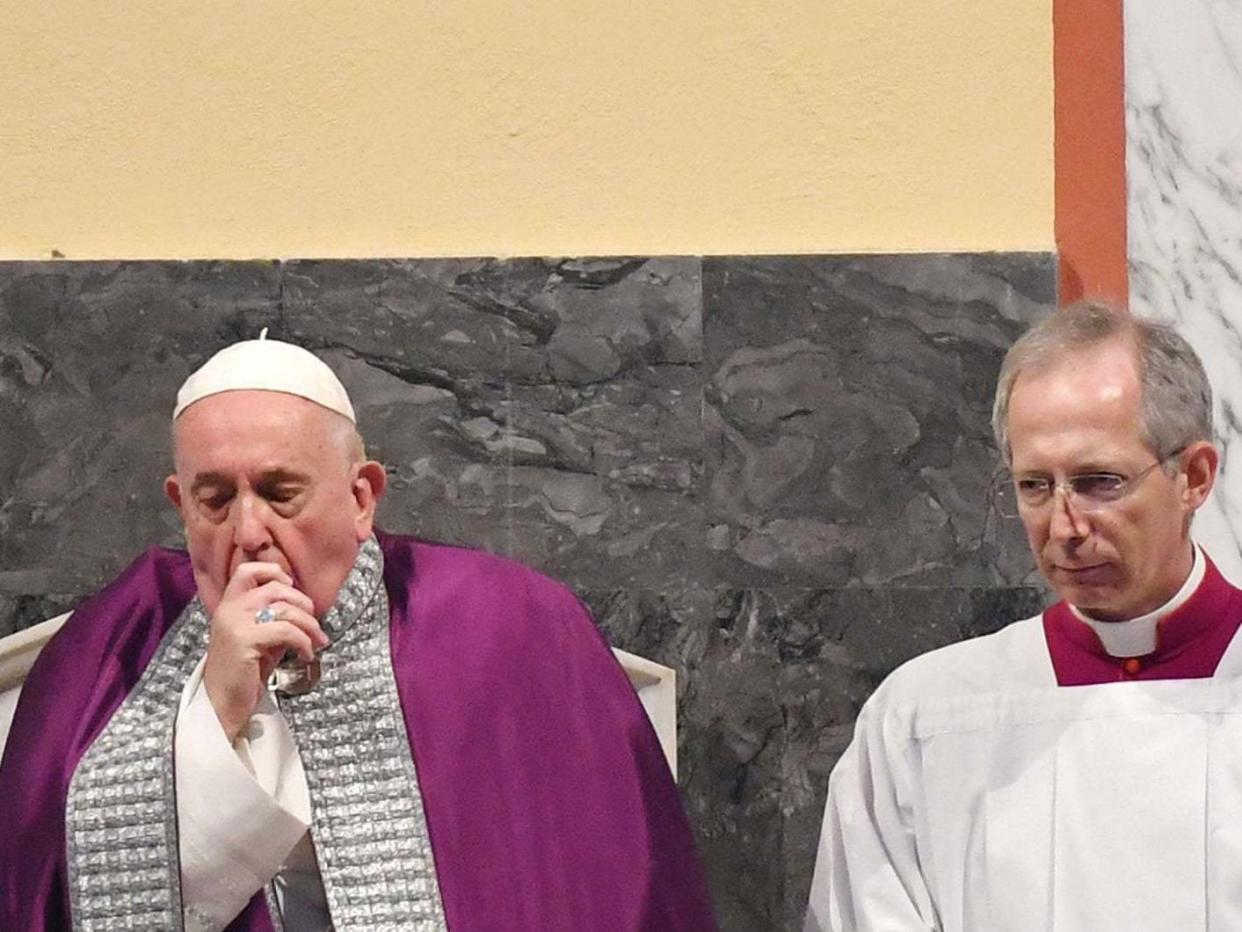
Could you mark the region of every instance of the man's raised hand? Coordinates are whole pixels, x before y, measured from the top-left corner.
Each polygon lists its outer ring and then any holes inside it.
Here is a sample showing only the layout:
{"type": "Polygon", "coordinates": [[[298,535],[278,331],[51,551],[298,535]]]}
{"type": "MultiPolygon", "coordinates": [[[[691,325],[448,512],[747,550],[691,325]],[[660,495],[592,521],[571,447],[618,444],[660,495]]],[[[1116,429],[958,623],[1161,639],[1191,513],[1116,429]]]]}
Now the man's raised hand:
{"type": "Polygon", "coordinates": [[[203,677],[208,696],[227,736],[232,741],[243,731],[257,704],[268,677],[287,651],[291,650],[308,662],[313,659],[315,650],[325,648],[330,641],[314,616],[312,598],[294,587],[292,578],[277,563],[249,562],[240,565],[229,581],[210,622],[210,637],[203,677]],[[275,617],[271,622],[259,623],[256,616],[263,608],[270,608],[275,617]]]}

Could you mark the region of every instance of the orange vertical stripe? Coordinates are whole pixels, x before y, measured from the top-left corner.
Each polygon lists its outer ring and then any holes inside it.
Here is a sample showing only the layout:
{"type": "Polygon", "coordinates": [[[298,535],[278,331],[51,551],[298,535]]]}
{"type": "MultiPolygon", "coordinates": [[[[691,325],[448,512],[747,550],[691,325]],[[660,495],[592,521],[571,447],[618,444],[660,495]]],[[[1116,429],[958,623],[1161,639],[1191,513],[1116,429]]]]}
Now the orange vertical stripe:
{"type": "Polygon", "coordinates": [[[1062,304],[1084,297],[1098,298],[1125,306],[1128,295],[1126,235],[1126,209],[1123,0],[1053,0],[1055,111],[1055,234],[1060,264],[1059,297],[1062,304]]]}

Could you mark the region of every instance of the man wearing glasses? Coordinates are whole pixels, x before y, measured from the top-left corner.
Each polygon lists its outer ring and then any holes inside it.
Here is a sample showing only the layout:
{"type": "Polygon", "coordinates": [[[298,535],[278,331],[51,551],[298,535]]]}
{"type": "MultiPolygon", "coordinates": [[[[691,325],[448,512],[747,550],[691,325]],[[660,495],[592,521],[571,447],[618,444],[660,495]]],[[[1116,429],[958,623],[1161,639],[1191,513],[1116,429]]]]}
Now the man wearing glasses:
{"type": "Polygon", "coordinates": [[[1211,393],[1201,362],[1173,330],[1095,304],[1065,308],[1032,329],[1011,348],[1001,369],[992,420],[1010,474],[1009,491],[1038,565],[1061,600],[1036,618],[914,659],[887,679],[862,709],[853,741],[832,775],[806,925],[807,930],[1185,930],[1242,928],[1242,637],[1242,593],[1225,580],[1189,534],[1192,517],[1212,490],[1220,456],[1211,439],[1211,393]]]}

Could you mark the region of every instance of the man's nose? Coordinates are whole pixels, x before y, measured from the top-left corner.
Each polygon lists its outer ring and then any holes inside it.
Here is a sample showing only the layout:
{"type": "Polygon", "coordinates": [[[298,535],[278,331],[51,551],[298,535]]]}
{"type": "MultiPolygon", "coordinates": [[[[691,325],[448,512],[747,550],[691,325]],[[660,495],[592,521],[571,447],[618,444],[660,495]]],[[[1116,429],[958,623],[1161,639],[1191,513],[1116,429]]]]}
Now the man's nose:
{"type": "Polygon", "coordinates": [[[1077,505],[1072,494],[1067,488],[1058,485],[1054,490],[1049,506],[1052,510],[1050,521],[1050,535],[1053,539],[1064,542],[1084,539],[1090,532],[1090,525],[1085,514],[1077,505]]]}
{"type": "Polygon", "coordinates": [[[240,549],[249,553],[258,553],[271,545],[272,540],[267,519],[269,506],[256,495],[240,495],[235,502],[233,512],[233,529],[235,545],[240,549]]]}

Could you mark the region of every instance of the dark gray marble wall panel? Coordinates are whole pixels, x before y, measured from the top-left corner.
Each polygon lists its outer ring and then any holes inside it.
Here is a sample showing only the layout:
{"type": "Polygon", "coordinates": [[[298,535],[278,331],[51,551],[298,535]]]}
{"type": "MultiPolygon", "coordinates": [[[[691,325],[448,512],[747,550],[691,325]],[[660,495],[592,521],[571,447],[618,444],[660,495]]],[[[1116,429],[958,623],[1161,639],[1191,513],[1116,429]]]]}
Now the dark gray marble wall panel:
{"type": "Polygon", "coordinates": [[[169,471],[169,417],[177,387],[212,351],[244,333],[247,316],[270,318],[279,304],[280,267],[269,263],[31,263],[0,263],[0,635],[69,606],[114,574],[134,553],[153,543],[177,545],[181,535],[175,513],[162,502],[161,483],[169,471]]]}
{"type": "Polygon", "coordinates": [[[722,587],[675,592],[588,590],[586,600],[612,641],[678,669],[680,779],[706,862],[720,918],[727,929],[795,929],[805,908],[830,770],[849,742],[858,708],[889,670],[921,652],[996,629],[1011,620],[1035,614],[1044,602],[1043,590],[950,588],[736,589],[722,587]]]}
{"type": "Polygon", "coordinates": [[[613,643],[678,670],[680,778],[724,930],[796,929],[805,904],[828,774],[848,742],[859,705],[890,669],[918,653],[1035,613],[1043,598],[1019,527],[989,508],[989,484],[997,464],[987,425],[992,382],[1005,346],[1051,302],[1055,272],[1050,256],[1017,254],[835,257],[234,262],[0,263],[0,635],[70,607],[150,543],[177,545],[181,528],[159,489],[169,463],[168,420],[175,387],[214,350],[262,328],[320,351],[350,389],[371,451],[389,470],[390,489],[380,512],[383,526],[515,555],[577,587],[613,643]]]}
{"type": "Polygon", "coordinates": [[[703,521],[699,501],[702,455],[700,368],[702,345],[700,262],[696,259],[606,260],[471,260],[396,262],[295,262],[285,266],[283,334],[294,341],[336,352],[342,372],[375,389],[361,391],[360,418],[379,455],[394,472],[393,490],[381,517],[394,526],[418,527],[428,534],[512,553],[574,584],[682,586],[702,572],[703,521]]]}
{"type": "Polygon", "coordinates": [[[989,427],[991,390],[1004,349],[1053,299],[1053,264],[1050,257],[950,256],[921,255],[705,260],[706,506],[711,546],[721,575],[754,584],[946,586],[1024,585],[1029,568],[1017,529],[980,507],[996,467],[989,427]]]}

